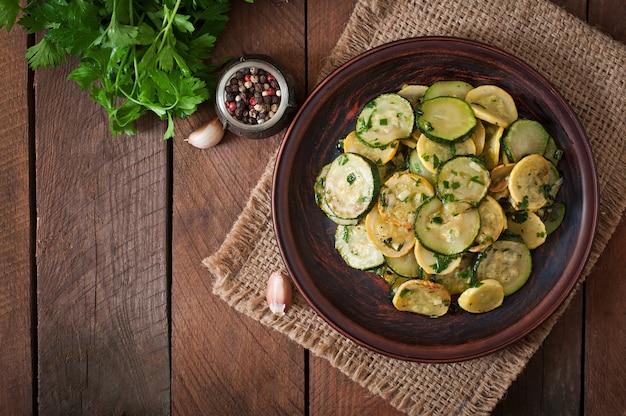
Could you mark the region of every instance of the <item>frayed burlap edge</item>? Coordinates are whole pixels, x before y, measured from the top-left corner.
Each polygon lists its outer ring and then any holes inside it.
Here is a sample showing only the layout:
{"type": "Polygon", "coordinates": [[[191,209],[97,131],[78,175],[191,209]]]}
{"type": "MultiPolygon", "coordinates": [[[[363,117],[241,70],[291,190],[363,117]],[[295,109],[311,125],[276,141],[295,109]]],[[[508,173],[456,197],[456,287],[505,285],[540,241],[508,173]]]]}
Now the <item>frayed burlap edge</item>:
{"type": "MultiPolygon", "coordinates": [[[[435,365],[405,362],[381,356],[355,344],[332,329],[308,307],[300,296],[296,295],[292,311],[286,316],[278,317],[268,312],[260,282],[244,286],[236,277],[249,274],[248,266],[266,273],[271,269],[283,269],[274,237],[271,221],[271,181],[276,154],[273,155],[242,213],[217,253],[204,260],[204,264],[215,276],[214,292],[239,311],[284,334],[314,354],[326,359],[350,378],[374,393],[388,400],[394,407],[409,414],[489,414],[541,345],[590,272],[618,224],[626,204],[623,197],[626,184],[626,166],[623,147],[618,147],[617,164],[610,166],[597,162],[600,193],[600,215],[589,259],[574,290],[559,309],[539,328],[519,342],[493,354],[478,359],[458,363],[435,365]],[[419,379],[424,385],[454,386],[455,381],[463,384],[456,387],[457,397],[441,399],[446,394],[425,394],[414,382],[419,379]],[[260,254],[266,256],[267,265],[253,264],[260,254]],[[250,241],[266,241],[261,249],[250,241]]],[[[324,76],[356,54],[377,45],[375,39],[394,40],[380,36],[386,23],[400,6],[392,1],[363,1],[356,4],[344,33],[326,62],[323,72],[324,76]],[[382,25],[358,25],[357,22],[372,21],[373,17],[382,25]]],[[[593,37],[590,42],[601,43],[610,56],[614,49],[618,49],[617,65],[623,57],[623,51],[604,36],[549,3],[548,11],[559,16],[566,24],[577,30],[581,38],[593,37]]],[[[594,133],[594,117],[588,116],[585,104],[565,94],[588,131],[596,162],[603,160],[606,150],[602,143],[606,138],[594,133]]],[[[623,111],[626,105],[622,97],[620,102],[614,104],[616,111],[623,111]]]]}

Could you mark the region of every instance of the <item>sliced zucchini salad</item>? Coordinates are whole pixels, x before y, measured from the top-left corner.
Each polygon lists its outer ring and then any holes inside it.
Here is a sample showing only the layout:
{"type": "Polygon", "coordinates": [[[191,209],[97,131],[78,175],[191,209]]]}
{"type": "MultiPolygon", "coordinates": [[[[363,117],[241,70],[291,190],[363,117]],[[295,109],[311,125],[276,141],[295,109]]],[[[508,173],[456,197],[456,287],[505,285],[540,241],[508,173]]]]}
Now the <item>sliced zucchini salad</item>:
{"type": "Polygon", "coordinates": [[[505,298],[519,290],[532,275],[532,251],[544,243],[550,234],[558,228],[565,216],[565,206],[556,199],[564,179],[557,167],[562,154],[555,141],[538,121],[519,117],[515,102],[509,93],[496,85],[474,86],[462,80],[442,80],[430,85],[404,85],[398,91],[379,95],[364,106],[357,118],[354,130],[341,140],[342,153],[321,169],[314,185],[315,199],[320,209],[336,224],[335,247],[346,263],[356,269],[376,273],[389,284],[391,302],[397,309],[431,317],[443,316],[451,310],[484,313],[501,306],[505,298]]]}

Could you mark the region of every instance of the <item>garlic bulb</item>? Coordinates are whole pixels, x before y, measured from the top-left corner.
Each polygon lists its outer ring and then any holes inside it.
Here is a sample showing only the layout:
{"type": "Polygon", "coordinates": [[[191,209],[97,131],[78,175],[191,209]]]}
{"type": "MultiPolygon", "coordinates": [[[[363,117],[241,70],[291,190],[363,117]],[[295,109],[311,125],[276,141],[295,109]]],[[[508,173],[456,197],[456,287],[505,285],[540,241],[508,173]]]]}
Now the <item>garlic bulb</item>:
{"type": "Polygon", "coordinates": [[[291,305],[292,301],[292,291],[290,279],[281,272],[273,272],[269,277],[266,290],[266,299],[270,309],[275,314],[283,314],[287,312],[291,305]]]}
{"type": "Polygon", "coordinates": [[[224,135],[225,129],[223,123],[216,117],[213,118],[191,133],[186,141],[197,148],[204,149],[215,146],[220,142],[224,135]]]}

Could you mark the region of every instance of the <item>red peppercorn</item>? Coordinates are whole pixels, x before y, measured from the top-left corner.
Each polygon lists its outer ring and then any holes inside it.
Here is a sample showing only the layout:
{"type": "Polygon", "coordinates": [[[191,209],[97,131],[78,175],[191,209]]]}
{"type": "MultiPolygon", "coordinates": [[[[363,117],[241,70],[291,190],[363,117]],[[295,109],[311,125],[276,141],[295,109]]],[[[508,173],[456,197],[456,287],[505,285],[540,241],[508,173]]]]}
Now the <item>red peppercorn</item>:
{"type": "Polygon", "coordinates": [[[275,80],[275,78],[272,74],[268,73],[266,77],[268,82],[271,82],[275,80]]]}
{"type": "Polygon", "coordinates": [[[245,75],[244,80],[247,82],[251,81],[251,75],[247,74],[249,75],[245,75]]]}
{"type": "Polygon", "coordinates": [[[276,92],[276,90],[275,89],[270,87],[267,91],[267,94],[270,96],[274,96],[276,92]]]}
{"type": "Polygon", "coordinates": [[[254,106],[256,103],[255,97],[254,96],[250,98],[249,101],[250,105],[254,106]]]}
{"type": "Polygon", "coordinates": [[[233,113],[236,109],[236,103],[233,101],[229,101],[231,102],[227,102],[227,106],[230,112],[233,113]]]}

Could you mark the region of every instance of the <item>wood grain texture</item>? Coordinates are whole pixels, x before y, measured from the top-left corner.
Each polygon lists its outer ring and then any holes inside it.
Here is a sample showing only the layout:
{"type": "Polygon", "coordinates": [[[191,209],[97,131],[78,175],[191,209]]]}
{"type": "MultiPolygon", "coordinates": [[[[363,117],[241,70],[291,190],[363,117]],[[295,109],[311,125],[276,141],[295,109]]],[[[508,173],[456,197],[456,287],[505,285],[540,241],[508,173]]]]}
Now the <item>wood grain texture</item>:
{"type": "MultiPolygon", "coordinates": [[[[326,360],[312,356],[301,347],[233,309],[213,294],[211,277],[201,265],[202,258],[217,250],[244,206],[268,159],[280,142],[278,138],[254,141],[228,134],[218,147],[200,152],[182,140],[211,115],[211,105],[204,105],[197,114],[177,123],[177,135],[170,143],[161,141],[164,125],[150,116],[142,120],[138,137],[111,137],[104,112],[72,83],[65,80],[75,61],[55,69],[36,72],[34,106],[30,107],[25,60],[27,35],[16,26],[11,33],[0,32],[0,75],[3,82],[0,92],[0,190],[0,372],[0,413],[14,415],[47,414],[360,415],[400,415],[389,403],[350,380],[326,360]],[[30,212],[37,212],[38,224],[31,224],[30,212]],[[29,129],[35,133],[35,143],[29,144],[29,129]],[[36,227],[35,241],[31,241],[30,227],[36,227]],[[29,179],[29,165],[36,169],[29,179]]],[[[626,295],[623,275],[626,219],[620,225],[586,283],[495,411],[493,415],[624,415],[626,320],[621,301],[626,295]]],[[[216,59],[247,53],[265,53],[279,60],[296,78],[300,103],[318,82],[319,73],[345,25],[356,0],[269,0],[252,3],[232,1],[231,21],[215,52],[216,59]]],[[[552,0],[558,5],[625,44],[624,0],[552,0]]]]}
{"type": "Polygon", "coordinates": [[[584,393],[584,413],[589,415],[600,414],[609,414],[610,409],[614,409],[614,415],[626,415],[626,399],[623,394],[626,390],[626,360],[624,360],[624,346],[626,346],[626,313],[622,301],[626,295],[626,281],[623,277],[626,269],[626,256],[624,256],[626,244],[626,220],[623,218],[586,285],[585,318],[584,393]]]}
{"type": "Polygon", "coordinates": [[[626,43],[626,25],[624,21],[624,15],[626,15],[626,2],[619,0],[588,0],[588,23],[606,33],[622,43],[626,43]]]}
{"type": "Polygon", "coordinates": [[[0,70],[4,82],[0,92],[0,156],[0,204],[2,211],[0,218],[0,352],[0,373],[0,407],[5,412],[16,415],[26,415],[32,412],[32,396],[31,305],[30,238],[29,177],[28,84],[28,70],[24,58],[27,37],[24,31],[18,29],[10,35],[3,31],[0,35],[0,70]]]}
{"type": "Polygon", "coordinates": [[[106,114],[72,83],[66,80],[67,73],[77,62],[71,61],[64,67],[37,71],[35,82],[36,99],[37,235],[38,375],[39,411],[48,414],[134,414],[147,412],[156,415],[169,413],[170,385],[166,257],[167,183],[166,146],[162,139],[162,126],[149,116],[140,123],[137,137],[112,137],[108,129],[106,114]]]}
{"type": "MultiPolygon", "coordinates": [[[[216,415],[233,414],[283,414],[296,415],[305,413],[304,350],[293,342],[232,309],[211,292],[212,278],[201,264],[203,257],[216,251],[242,210],[249,194],[264,170],[266,162],[278,146],[280,137],[257,140],[239,138],[229,132],[218,146],[205,150],[196,149],[183,141],[187,135],[214,114],[211,103],[207,103],[197,114],[180,124],[180,132],[174,140],[174,184],[172,278],[172,350],[173,368],[172,389],[173,393],[172,414],[196,414],[216,415]]],[[[275,58],[280,66],[295,76],[298,96],[304,97],[305,50],[304,1],[270,1],[248,4],[243,2],[232,2],[231,19],[213,55],[216,60],[248,54],[264,54],[275,58]],[[259,22],[281,22],[281,32],[274,26],[266,30],[259,22]]]]}

